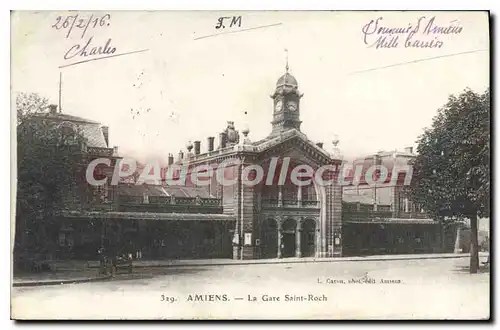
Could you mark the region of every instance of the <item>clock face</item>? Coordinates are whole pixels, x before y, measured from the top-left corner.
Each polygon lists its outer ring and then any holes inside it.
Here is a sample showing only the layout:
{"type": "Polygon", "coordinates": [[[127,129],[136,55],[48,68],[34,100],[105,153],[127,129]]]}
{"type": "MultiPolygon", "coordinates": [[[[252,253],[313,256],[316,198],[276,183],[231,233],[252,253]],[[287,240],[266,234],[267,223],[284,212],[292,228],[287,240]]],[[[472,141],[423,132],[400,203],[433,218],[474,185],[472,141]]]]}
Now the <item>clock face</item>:
{"type": "Polygon", "coordinates": [[[297,109],[297,103],[292,101],[291,101],[287,103],[287,109],[290,111],[296,111],[297,109]]]}
{"type": "Polygon", "coordinates": [[[283,108],[283,104],[281,100],[278,100],[276,103],[275,108],[277,112],[281,112],[282,108],[283,108]]]}

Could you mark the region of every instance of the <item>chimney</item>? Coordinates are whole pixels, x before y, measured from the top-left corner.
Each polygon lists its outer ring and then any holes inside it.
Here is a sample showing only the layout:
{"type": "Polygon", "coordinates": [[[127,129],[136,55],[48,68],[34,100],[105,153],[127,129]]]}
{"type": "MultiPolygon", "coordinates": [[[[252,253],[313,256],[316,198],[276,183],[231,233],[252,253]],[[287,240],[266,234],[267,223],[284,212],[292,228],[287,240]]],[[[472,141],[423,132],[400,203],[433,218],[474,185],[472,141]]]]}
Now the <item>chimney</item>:
{"type": "Polygon", "coordinates": [[[50,114],[56,114],[57,112],[57,105],[53,104],[49,105],[49,110],[50,114]]]}
{"type": "Polygon", "coordinates": [[[322,149],[323,147],[323,142],[319,142],[315,144],[317,145],[315,146],[317,146],[322,149]]]}
{"type": "Polygon", "coordinates": [[[186,146],[187,150],[187,155],[186,153],[187,158],[188,158],[192,157],[193,153],[192,155],[193,144],[191,141],[189,141],[186,146]]]}
{"type": "Polygon", "coordinates": [[[214,137],[209,137],[207,138],[208,152],[210,152],[214,150],[214,137]]]}
{"type": "Polygon", "coordinates": [[[178,156],[178,160],[181,161],[183,160],[184,156],[184,154],[182,150],[180,150],[178,156]]]}
{"type": "Polygon", "coordinates": [[[113,153],[114,155],[118,154],[118,146],[114,146],[113,149],[113,153]]]}
{"type": "Polygon", "coordinates": [[[226,146],[226,134],[227,133],[223,132],[219,134],[219,149],[224,149],[226,146]]]}
{"type": "Polygon", "coordinates": [[[413,147],[407,147],[403,150],[407,153],[413,154],[413,147]]]}
{"type": "Polygon", "coordinates": [[[194,153],[195,155],[199,155],[200,153],[200,151],[201,141],[194,141],[194,153]]]}
{"type": "Polygon", "coordinates": [[[102,126],[102,130],[104,137],[106,145],[107,146],[109,147],[109,127],[107,126],[102,126]]]}
{"type": "Polygon", "coordinates": [[[169,152],[168,157],[168,165],[172,165],[174,161],[174,159],[173,154],[170,154],[169,152]]]}

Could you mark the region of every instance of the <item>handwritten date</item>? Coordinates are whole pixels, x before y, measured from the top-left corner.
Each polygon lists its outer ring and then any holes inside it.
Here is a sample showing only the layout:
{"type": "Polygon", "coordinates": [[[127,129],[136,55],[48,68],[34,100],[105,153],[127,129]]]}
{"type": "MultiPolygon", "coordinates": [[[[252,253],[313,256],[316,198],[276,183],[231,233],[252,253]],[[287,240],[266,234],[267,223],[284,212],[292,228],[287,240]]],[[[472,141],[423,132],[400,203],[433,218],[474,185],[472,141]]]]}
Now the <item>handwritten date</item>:
{"type": "Polygon", "coordinates": [[[75,28],[81,30],[81,39],[83,39],[88,29],[102,28],[110,25],[111,15],[107,14],[100,16],[91,15],[90,17],[82,17],[78,14],[74,15],[58,16],[55,22],[51,27],[57,30],[67,30],[66,38],[70,38],[69,37],[75,28]]]}

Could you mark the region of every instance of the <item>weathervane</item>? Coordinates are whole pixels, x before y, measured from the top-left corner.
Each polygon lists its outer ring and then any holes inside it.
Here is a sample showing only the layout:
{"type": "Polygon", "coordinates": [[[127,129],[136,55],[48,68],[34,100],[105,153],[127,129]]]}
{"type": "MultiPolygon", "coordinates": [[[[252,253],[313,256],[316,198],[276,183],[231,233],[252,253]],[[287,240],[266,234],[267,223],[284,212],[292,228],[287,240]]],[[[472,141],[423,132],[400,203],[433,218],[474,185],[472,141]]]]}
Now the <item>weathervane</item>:
{"type": "Polygon", "coordinates": [[[287,74],[289,70],[288,57],[288,49],[285,48],[286,60],[286,68],[285,66],[286,70],[286,72],[287,74]]]}

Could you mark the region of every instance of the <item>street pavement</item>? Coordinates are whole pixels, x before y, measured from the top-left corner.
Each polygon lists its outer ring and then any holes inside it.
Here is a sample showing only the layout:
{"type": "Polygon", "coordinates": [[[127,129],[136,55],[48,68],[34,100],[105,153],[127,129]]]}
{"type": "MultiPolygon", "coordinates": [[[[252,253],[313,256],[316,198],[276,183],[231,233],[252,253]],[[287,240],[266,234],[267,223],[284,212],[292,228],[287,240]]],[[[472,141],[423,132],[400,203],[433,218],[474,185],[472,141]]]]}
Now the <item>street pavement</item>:
{"type": "Polygon", "coordinates": [[[451,259],[400,260],[304,263],[288,264],[262,264],[183,267],[143,268],[136,274],[118,274],[115,279],[101,282],[32,287],[14,287],[11,293],[13,317],[20,319],[124,319],[304,319],[484,319],[489,317],[489,272],[483,269],[479,274],[468,274],[468,258],[451,259]]]}

